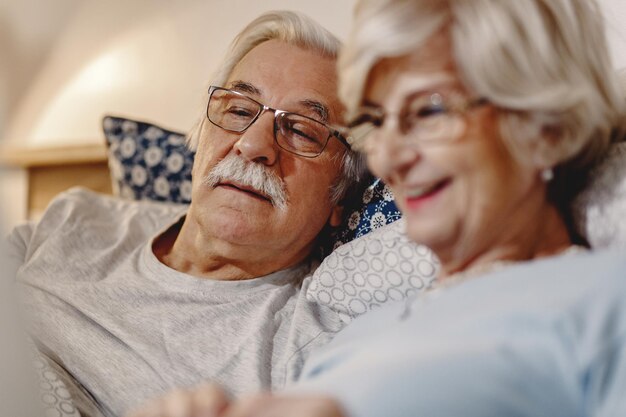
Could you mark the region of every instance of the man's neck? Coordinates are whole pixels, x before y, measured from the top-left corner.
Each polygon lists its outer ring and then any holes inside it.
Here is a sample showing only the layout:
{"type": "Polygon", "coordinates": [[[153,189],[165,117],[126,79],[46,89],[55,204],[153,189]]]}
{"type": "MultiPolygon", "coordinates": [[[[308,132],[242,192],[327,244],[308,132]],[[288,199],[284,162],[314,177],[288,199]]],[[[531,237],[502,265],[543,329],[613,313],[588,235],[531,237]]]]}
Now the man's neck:
{"type": "Polygon", "coordinates": [[[283,253],[267,256],[257,257],[254,248],[240,247],[227,242],[223,242],[206,235],[199,233],[200,227],[192,225],[188,218],[183,217],[180,221],[173,225],[160,235],[155,238],[152,245],[152,251],[160,262],[177,271],[202,278],[230,281],[251,279],[264,276],[296,265],[305,260],[306,256],[300,256],[293,258],[285,258],[283,253]]]}

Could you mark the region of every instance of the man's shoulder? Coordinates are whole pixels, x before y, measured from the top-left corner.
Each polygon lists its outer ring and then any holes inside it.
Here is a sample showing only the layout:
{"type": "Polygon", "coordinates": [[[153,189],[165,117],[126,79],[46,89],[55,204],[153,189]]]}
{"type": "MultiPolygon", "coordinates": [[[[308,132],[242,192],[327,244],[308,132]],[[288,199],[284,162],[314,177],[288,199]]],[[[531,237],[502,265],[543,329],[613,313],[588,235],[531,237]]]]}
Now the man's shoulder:
{"type": "Polygon", "coordinates": [[[42,224],[47,222],[60,223],[71,219],[92,222],[110,221],[114,224],[132,219],[149,224],[167,221],[186,210],[186,205],[149,201],[141,201],[127,200],[112,196],[102,194],[80,187],[75,187],[58,195],[49,205],[39,223],[42,224]]]}
{"type": "Polygon", "coordinates": [[[127,238],[142,240],[154,234],[172,222],[186,211],[187,206],[153,202],[124,200],[116,197],[99,194],[82,188],[73,188],[57,196],[48,207],[39,221],[34,228],[33,238],[39,240],[46,240],[51,237],[60,238],[64,236],[73,240],[88,239],[92,241],[94,237],[101,241],[105,241],[109,237],[116,241],[122,234],[127,238]]]}

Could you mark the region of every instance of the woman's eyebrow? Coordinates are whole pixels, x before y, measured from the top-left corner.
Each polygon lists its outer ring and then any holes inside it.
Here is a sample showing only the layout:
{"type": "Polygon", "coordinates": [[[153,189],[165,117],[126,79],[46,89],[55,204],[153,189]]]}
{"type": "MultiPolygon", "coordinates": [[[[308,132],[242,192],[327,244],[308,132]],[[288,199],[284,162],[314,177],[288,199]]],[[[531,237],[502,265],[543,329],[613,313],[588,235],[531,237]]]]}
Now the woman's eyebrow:
{"type": "MultiPolygon", "coordinates": [[[[406,102],[420,96],[426,96],[440,93],[444,95],[451,93],[461,93],[462,87],[459,82],[441,81],[432,85],[426,86],[412,90],[408,90],[399,100],[401,105],[406,102]]],[[[384,106],[368,99],[363,99],[361,107],[380,108],[384,106]]]]}

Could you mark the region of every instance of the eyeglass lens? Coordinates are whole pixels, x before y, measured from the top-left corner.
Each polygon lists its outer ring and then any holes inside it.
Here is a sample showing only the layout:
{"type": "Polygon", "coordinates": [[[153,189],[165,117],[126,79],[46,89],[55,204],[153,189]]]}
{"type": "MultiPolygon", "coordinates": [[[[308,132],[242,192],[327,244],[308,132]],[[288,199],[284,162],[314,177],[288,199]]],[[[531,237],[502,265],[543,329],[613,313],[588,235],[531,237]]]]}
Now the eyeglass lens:
{"type": "Polygon", "coordinates": [[[453,139],[458,135],[460,126],[463,122],[459,116],[460,112],[454,110],[456,102],[452,101],[453,107],[447,106],[439,94],[416,96],[407,101],[398,114],[386,114],[379,108],[366,108],[352,124],[351,134],[362,146],[366,140],[374,139],[387,117],[397,117],[399,132],[410,141],[425,142],[432,142],[453,139]]]}

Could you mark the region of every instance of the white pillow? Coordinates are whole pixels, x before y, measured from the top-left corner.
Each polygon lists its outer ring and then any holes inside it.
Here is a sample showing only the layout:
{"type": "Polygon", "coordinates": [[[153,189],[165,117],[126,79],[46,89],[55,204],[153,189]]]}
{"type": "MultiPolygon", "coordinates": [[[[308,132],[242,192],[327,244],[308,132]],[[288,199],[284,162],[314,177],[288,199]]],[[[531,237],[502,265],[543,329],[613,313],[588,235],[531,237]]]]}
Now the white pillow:
{"type": "Polygon", "coordinates": [[[612,145],[608,157],[590,173],[590,182],[583,192],[575,199],[573,207],[574,220],[578,232],[585,237],[593,248],[614,247],[626,247],[626,142],[612,145]]]}
{"type": "Polygon", "coordinates": [[[314,274],[306,294],[308,300],[328,307],[337,312],[344,322],[348,323],[354,318],[387,302],[402,300],[411,295],[428,288],[436,276],[439,268],[439,261],[427,247],[412,242],[404,232],[405,222],[401,219],[369,233],[337,248],[327,257],[314,274]]]}

